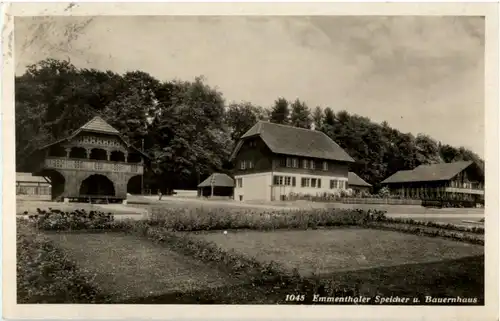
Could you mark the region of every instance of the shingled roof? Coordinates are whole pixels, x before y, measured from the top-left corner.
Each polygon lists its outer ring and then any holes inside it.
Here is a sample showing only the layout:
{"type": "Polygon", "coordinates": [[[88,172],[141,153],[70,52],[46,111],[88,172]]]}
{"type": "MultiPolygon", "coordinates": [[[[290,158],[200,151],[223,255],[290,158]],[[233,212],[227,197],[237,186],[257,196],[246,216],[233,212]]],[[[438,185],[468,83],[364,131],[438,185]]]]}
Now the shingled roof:
{"type": "Polygon", "coordinates": [[[115,134],[119,134],[119,131],[114,128],[110,125],[103,119],[99,116],[96,116],[93,118],[85,124],[78,130],[83,131],[89,131],[102,133],[115,134]]]}
{"type": "Polygon", "coordinates": [[[384,184],[396,183],[415,182],[442,181],[451,179],[470,166],[475,163],[471,161],[461,161],[459,162],[434,164],[428,165],[421,165],[412,170],[399,171],[394,174],[381,182],[384,184]]]}
{"type": "Polygon", "coordinates": [[[38,148],[38,150],[42,150],[53,145],[60,143],[64,141],[70,140],[82,132],[94,132],[106,134],[115,135],[120,138],[125,145],[130,148],[141,154],[150,160],[150,156],[145,153],[132,145],[126,140],[122,137],[119,131],[107,123],[104,119],[99,116],[96,116],[76,130],[69,136],[38,148]]]}
{"type": "Polygon", "coordinates": [[[348,185],[370,187],[373,186],[365,181],[355,173],[353,172],[348,172],[348,185]]]}
{"type": "Polygon", "coordinates": [[[242,136],[233,153],[232,157],[233,159],[241,146],[243,141],[247,138],[255,136],[260,136],[273,153],[280,154],[307,157],[348,162],[354,162],[354,159],[349,156],[341,147],[323,132],[300,128],[263,121],[259,121],[242,136]]]}
{"type": "Polygon", "coordinates": [[[222,173],[214,173],[197,186],[200,187],[210,187],[212,184],[212,179],[213,181],[213,186],[220,187],[234,187],[234,181],[231,177],[226,174],[222,173]]]}

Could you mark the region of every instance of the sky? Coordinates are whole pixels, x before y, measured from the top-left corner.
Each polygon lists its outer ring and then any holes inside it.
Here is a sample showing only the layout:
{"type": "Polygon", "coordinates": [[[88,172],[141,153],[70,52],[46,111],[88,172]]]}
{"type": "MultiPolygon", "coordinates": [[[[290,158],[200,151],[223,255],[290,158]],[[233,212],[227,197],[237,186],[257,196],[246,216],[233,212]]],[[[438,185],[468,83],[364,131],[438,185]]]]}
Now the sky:
{"type": "Polygon", "coordinates": [[[269,108],[278,97],[303,100],[311,107],[330,107],[335,111],[343,110],[369,118],[376,122],[386,121],[393,127],[405,133],[425,133],[438,140],[457,147],[465,146],[484,158],[484,21],[482,17],[368,16],[253,16],[197,17],[180,16],[62,17],[15,17],[15,52],[16,74],[21,75],[27,66],[46,58],[69,59],[76,67],[109,70],[121,73],[140,69],[163,81],[175,79],[192,80],[198,76],[204,76],[207,83],[221,91],[228,103],[246,101],[269,108]]]}

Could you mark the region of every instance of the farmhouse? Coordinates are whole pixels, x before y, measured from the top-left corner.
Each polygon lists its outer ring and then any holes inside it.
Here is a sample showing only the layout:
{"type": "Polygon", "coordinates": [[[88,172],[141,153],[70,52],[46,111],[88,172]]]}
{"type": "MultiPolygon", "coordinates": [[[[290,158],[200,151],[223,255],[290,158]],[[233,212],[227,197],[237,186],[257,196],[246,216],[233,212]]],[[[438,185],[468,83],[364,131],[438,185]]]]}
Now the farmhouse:
{"type": "Polygon", "coordinates": [[[468,201],[477,203],[484,202],[484,170],[472,161],[459,161],[461,162],[435,164],[429,165],[421,165],[412,170],[406,170],[397,172],[383,181],[382,183],[390,188],[391,193],[405,197],[433,200],[443,199],[450,200],[468,201]]]}
{"type": "Polygon", "coordinates": [[[235,200],[262,200],[266,201],[283,200],[291,193],[298,193],[314,195],[333,192],[339,189],[346,189],[348,182],[348,165],[354,161],[339,145],[322,132],[299,128],[267,122],[259,121],[242,136],[235,148],[231,157],[236,166],[234,174],[236,184],[234,194],[235,200]]]}
{"type": "Polygon", "coordinates": [[[198,185],[198,196],[225,196],[232,197],[234,188],[234,181],[231,177],[226,174],[222,173],[214,173],[198,185]]]}
{"type": "Polygon", "coordinates": [[[51,195],[51,188],[50,183],[42,177],[33,176],[31,173],[16,172],[16,195],[51,195]]]}
{"type": "Polygon", "coordinates": [[[74,132],[70,136],[42,147],[35,151],[28,160],[28,166],[33,175],[43,177],[52,184],[52,200],[89,200],[98,199],[110,202],[124,200],[127,196],[127,190],[132,190],[141,184],[141,176],[144,170],[143,166],[148,157],[141,151],[132,146],[121,136],[119,132],[100,117],[96,116],[74,132]]]}
{"type": "Polygon", "coordinates": [[[364,192],[370,192],[371,190],[372,185],[368,183],[365,181],[355,173],[353,172],[349,172],[348,175],[348,188],[352,189],[354,193],[358,194],[364,192]]]}

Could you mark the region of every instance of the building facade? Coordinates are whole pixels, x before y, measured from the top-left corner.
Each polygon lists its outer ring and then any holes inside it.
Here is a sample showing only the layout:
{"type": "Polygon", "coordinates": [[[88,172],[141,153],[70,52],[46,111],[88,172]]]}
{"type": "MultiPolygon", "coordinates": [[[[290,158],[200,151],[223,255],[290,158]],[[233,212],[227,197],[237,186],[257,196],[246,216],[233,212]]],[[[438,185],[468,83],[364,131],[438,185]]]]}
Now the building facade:
{"type": "Polygon", "coordinates": [[[334,192],[338,190],[347,188],[349,163],[355,162],[342,148],[322,132],[271,123],[260,121],[242,136],[231,157],[235,165],[234,175],[235,181],[234,199],[239,200],[256,200],[269,201],[284,200],[291,194],[304,194],[315,195],[334,192]]]}
{"type": "Polygon", "coordinates": [[[52,184],[51,194],[52,200],[57,201],[104,199],[111,202],[125,200],[127,195],[127,189],[140,184],[145,162],[148,158],[143,152],[137,149],[124,140],[118,131],[107,123],[101,117],[96,116],[68,137],[38,149],[30,158],[29,166],[33,175],[43,177],[52,184]]]}
{"type": "Polygon", "coordinates": [[[46,196],[51,195],[51,184],[42,177],[34,176],[30,173],[17,172],[16,175],[16,195],[33,195],[46,196]]]}
{"type": "Polygon", "coordinates": [[[427,200],[436,200],[459,201],[474,203],[484,203],[484,171],[475,163],[471,161],[464,161],[460,162],[426,165],[421,165],[412,170],[400,171],[391,176],[381,183],[388,186],[392,194],[408,198],[427,200]]]}

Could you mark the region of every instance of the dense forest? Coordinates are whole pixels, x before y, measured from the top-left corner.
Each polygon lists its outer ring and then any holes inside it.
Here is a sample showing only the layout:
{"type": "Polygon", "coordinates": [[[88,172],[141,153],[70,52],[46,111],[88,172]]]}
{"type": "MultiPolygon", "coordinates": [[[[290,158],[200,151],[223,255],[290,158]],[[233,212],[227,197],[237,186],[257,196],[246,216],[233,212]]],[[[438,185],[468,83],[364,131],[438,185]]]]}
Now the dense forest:
{"type": "Polygon", "coordinates": [[[247,102],[227,104],[221,92],[207,85],[202,77],[189,81],[174,80],[161,81],[142,71],[127,72],[121,75],[113,72],[90,69],[78,69],[69,62],[47,59],[27,68],[26,73],[15,78],[16,94],[15,110],[16,144],[16,166],[18,171],[23,171],[23,162],[34,149],[66,136],[96,115],[100,115],[123,134],[126,139],[139,148],[144,144],[144,150],[152,159],[151,165],[145,174],[145,187],[150,189],[195,188],[198,182],[214,171],[230,172],[232,167],[229,156],[238,138],[259,120],[263,120],[322,131],[344,148],[357,162],[351,168],[367,181],[375,185],[398,170],[410,169],[421,164],[425,164],[463,160],[472,160],[484,167],[484,162],[476,154],[462,147],[458,148],[439,142],[424,134],[415,135],[398,131],[385,122],[378,124],[365,117],[351,114],[345,111],[317,106],[312,108],[299,99],[292,101],[279,97],[267,108],[247,102]]]}

